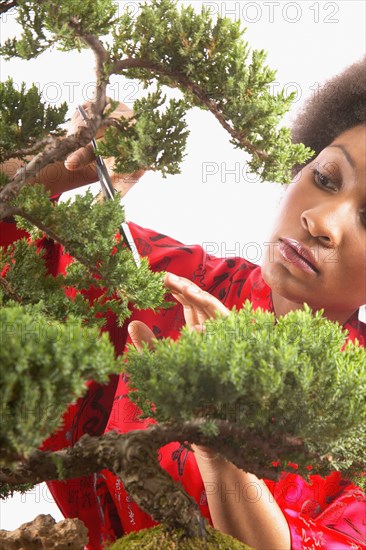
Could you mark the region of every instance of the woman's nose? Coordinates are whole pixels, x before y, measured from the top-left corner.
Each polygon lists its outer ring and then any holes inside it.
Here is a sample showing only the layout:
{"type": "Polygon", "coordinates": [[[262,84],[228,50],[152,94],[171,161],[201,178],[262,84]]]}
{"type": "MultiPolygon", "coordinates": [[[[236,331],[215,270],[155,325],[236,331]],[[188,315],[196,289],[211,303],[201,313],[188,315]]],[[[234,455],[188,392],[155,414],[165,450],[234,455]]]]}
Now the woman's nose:
{"type": "Polygon", "coordinates": [[[343,204],[339,205],[326,203],[328,204],[319,204],[314,207],[303,212],[301,216],[301,222],[303,227],[324,246],[330,248],[336,248],[340,244],[343,233],[343,229],[348,222],[349,224],[349,215],[348,208],[343,204]]]}

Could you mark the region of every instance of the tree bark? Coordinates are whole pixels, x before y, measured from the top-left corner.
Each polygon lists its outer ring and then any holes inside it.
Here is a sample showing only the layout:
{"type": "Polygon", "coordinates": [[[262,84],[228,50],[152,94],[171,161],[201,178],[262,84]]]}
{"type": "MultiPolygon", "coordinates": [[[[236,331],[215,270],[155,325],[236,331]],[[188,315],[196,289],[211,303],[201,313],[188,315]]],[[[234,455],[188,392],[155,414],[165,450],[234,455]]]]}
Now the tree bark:
{"type": "Polygon", "coordinates": [[[252,432],[224,421],[216,421],[219,435],[206,435],[202,433],[203,420],[199,419],[183,424],[168,424],[154,425],[145,430],[137,430],[122,435],[112,431],[99,437],[83,436],[74,447],[55,452],[45,452],[37,451],[31,454],[28,459],[13,470],[0,470],[0,483],[7,483],[11,485],[26,483],[39,483],[47,480],[75,478],[99,471],[105,468],[111,471],[122,480],[128,492],[137,504],[155,520],[165,524],[172,528],[184,528],[189,536],[199,536],[204,534],[203,522],[197,505],[193,499],[185,493],[182,486],[174,481],[167,472],[160,467],[158,460],[158,449],[174,440],[184,444],[188,442],[211,447],[242,469],[254,473],[260,477],[276,478],[276,472],[270,468],[271,461],[277,460],[282,451],[292,449],[300,450],[303,446],[301,442],[293,438],[284,438],[282,442],[264,441],[252,432]],[[256,454],[263,456],[261,463],[256,462],[256,454]]]}

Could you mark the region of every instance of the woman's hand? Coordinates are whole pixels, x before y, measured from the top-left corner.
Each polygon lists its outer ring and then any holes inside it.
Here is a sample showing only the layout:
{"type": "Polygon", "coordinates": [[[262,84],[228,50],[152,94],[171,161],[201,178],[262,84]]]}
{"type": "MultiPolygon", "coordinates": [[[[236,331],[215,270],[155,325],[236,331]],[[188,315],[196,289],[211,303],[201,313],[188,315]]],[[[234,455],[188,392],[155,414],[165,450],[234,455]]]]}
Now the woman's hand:
{"type": "MultiPolygon", "coordinates": [[[[211,318],[215,318],[217,313],[227,317],[229,310],[219,300],[210,294],[204,291],[191,281],[183,277],[180,277],[171,273],[166,273],[164,280],[165,285],[176,299],[183,306],[185,321],[190,330],[203,331],[205,321],[211,318]]],[[[133,321],[128,325],[128,330],[132,341],[137,350],[141,350],[144,342],[153,350],[154,334],[146,324],[140,321],[133,321]]]]}
{"type": "Polygon", "coordinates": [[[191,281],[183,277],[179,277],[171,273],[167,273],[164,280],[166,286],[180,304],[181,303],[184,309],[184,315],[186,323],[191,330],[204,330],[204,324],[208,319],[216,317],[217,313],[227,317],[230,311],[222,302],[207,292],[201,289],[191,281]]]}

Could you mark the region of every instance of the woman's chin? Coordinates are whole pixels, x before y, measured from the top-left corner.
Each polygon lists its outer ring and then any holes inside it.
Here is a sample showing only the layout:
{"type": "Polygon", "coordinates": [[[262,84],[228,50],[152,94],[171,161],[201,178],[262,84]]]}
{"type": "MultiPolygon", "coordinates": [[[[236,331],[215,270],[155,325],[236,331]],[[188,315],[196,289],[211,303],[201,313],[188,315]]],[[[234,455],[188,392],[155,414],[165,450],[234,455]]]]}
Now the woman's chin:
{"type": "Polygon", "coordinates": [[[302,284],[296,284],[291,275],[283,266],[272,263],[263,264],[262,271],[262,277],[266,284],[270,287],[271,291],[272,299],[275,310],[278,315],[283,315],[292,310],[298,309],[302,308],[304,303],[306,303],[312,307],[309,302],[314,302],[302,284]]]}

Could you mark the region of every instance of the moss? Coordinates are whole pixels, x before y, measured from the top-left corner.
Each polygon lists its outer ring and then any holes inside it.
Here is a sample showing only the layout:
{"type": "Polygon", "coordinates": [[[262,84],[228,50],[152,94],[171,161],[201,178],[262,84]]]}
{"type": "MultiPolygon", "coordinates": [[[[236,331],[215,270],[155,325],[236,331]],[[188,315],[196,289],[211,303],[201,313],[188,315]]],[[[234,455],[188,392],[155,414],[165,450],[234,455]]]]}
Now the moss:
{"type": "Polygon", "coordinates": [[[243,544],[233,537],[224,534],[210,527],[207,528],[207,537],[205,540],[197,538],[187,538],[183,536],[181,531],[169,531],[164,527],[160,525],[159,526],[131,533],[118,540],[107,548],[110,550],[136,550],[140,549],[149,550],[200,550],[215,550],[219,549],[224,550],[250,550],[250,547],[243,544]]]}

